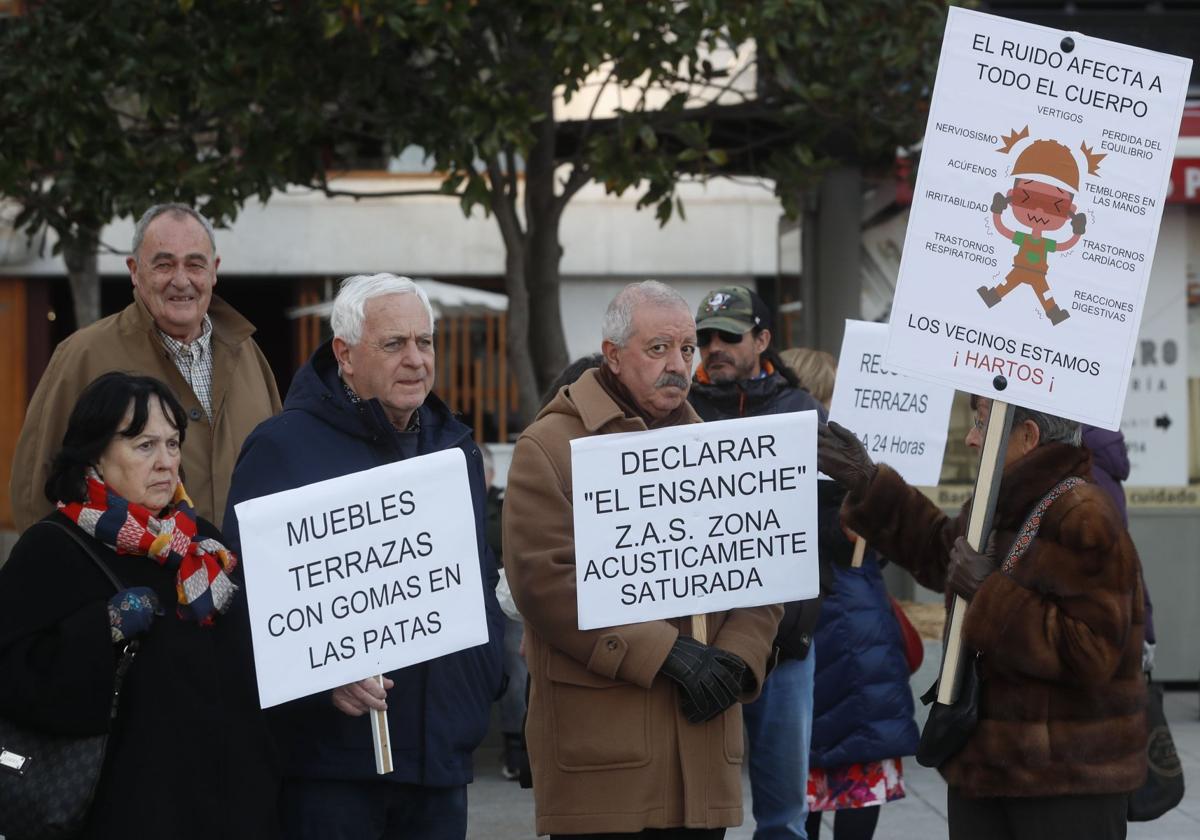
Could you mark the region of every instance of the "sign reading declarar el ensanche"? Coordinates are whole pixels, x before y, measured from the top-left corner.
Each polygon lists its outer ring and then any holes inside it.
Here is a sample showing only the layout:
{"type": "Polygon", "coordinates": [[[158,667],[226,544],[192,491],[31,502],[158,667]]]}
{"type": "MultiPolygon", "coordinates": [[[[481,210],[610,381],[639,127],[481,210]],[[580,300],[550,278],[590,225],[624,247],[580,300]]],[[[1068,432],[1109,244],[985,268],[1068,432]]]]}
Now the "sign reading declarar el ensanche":
{"type": "Polygon", "coordinates": [[[485,643],[488,637],[472,501],[464,453],[456,448],[241,502],[237,507],[260,700],[263,708],[485,643]]]}
{"type": "Polygon", "coordinates": [[[817,596],[816,412],[803,412],[672,427],[653,431],[587,437],[572,441],[575,551],[579,628],[590,629],[796,600],[817,596]]]}

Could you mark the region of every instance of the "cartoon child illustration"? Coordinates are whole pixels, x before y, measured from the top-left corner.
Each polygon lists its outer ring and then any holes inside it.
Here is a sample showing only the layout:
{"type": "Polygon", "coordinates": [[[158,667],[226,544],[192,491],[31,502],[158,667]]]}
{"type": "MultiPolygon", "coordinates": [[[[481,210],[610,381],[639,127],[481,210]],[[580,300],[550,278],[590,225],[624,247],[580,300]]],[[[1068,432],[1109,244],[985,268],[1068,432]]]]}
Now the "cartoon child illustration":
{"type": "MultiPolygon", "coordinates": [[[[1054,302],[1047,279],[1049,252],[1065,252],[1077,243],[1086,229],[1086,215],[1078,212],[1073,200],[1079,188],[1080,172],[1073,154],[1066,146],[1051,140],[1035,140],[1020,153],[1013,167],[1014,182],[1007,194],[995,193],[991,206],[992,220],[996,230],[1019,247],[1011,268],[1002,284],[992,287],[982,286],[976,291],[990,309],[1020,285],[1029,285],[1037,296],[1051,324],[1056,325],[1069,318],[1069,313],[1054,302]],[[1062,228],[1069,220],[1074,235],[1062,242],[1046,237],[1044,233],[1062,228]],[[1002,214],[1009,206],[1016,221],[1030,230],[1014,232],[1003,223],[1002,214]]],[[[1018,141],[1028,136],[1028,127],[1021,133],[1014,133],[1004,138],[1006,146],[999,151],[1007,153],[1018,141]]],[[[1104,155],[1095,155],[1084,145],[1082,149],[1089,162],[1089,173],[1095,174],[1095,166],[1104,155]]]]}

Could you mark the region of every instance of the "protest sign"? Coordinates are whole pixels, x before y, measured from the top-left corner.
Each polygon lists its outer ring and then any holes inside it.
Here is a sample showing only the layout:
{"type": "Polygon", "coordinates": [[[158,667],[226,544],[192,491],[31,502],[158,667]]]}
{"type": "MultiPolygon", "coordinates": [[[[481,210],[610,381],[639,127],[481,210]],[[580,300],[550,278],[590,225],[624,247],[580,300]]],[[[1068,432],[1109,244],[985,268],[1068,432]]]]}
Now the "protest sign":
{"type": "Polygon", "coordinates": [[[1190,60],[957,8],[950,8],[898,280],[885,359],[889,367],[990,397],[1112,429],[1119,425],[1191,68],[1190,60]]]}
{"type": "Polygon", "coordinates": [[[888,325],[847,319],[831,404],[830,419],[856,433],[874,461],[889,464],[910,484],[933,486],[939,482],[954,392],[951,388],[901,375],[886,368],[882,360],[888,337],[888,325]]]}
{"type": "Polygon", "coordinates": [[[643,432],[593,436],[572,441],[575,552],[579,626],[582,630],[816,597],[818,591],[816,505],[816,413],[811,411],[688,425],[643,432]]]}
{"type": "Polygon", "coordinates": [[[1154,262],[1121,424],[1131,464],[1127,486],[1183,486],[1188,484],[1189,419],[1188,400],[1188,372],[1186,242],[1185,216],[1178,208],[1172,208],[1164,217],[1160,237],[1163,246],[1154,262]]]}
{"type": "Polygon", "coordinates": [[[481,644],[488,639],[472,499],[463,451],[450,449],[239,503],[237,509],[260,699],[263,708],[481,644]]]}

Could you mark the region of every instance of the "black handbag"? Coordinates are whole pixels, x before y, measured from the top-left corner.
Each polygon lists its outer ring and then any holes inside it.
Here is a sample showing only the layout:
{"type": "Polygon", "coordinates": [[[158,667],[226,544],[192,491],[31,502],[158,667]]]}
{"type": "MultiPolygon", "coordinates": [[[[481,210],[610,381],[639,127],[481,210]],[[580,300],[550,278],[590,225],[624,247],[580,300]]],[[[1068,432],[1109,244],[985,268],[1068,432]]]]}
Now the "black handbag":
{"type": "Polygon", "coordinates": [[[930,705],[930,714],[922,731],[919,744],[915,755],[917,762],[923,766],[934,768],[939,767],[965,746],[977,723],[981,682],[977,652],[964,662],[961,687],[957,699],[950,705],[934,702],[937,696],[940,679],[921,697],[923,704],[930,705]]]}
{"type": "Polygon", "coordinates": [[[1148,687],[1149,697],[1147,716],[1149,735],[1147,748],[1148,762],[1147,776],[1142,786],[1131,794],[1128,801],[1127,814],[1129,821],[1150,821],[1156,819],[1179,804],[1184,796],[1183,768],[1166,720],[1163,708],[1163,688],[1161,684],[1151,682],[1148,687]]]}
{"type": "MultiPolygon", "coordinates": [[[[0,836],[10,840],[58,840],[79,834],[85,822],[101,775],[108,737],[108,733],[79,737],[47,734],[0,716],[0,836]]],[[[138,643],[135,639],[126,645],[116,666],[110,720],[115,719],[122,682],[137,652],[138,643]]],[[[119,592],[125,587],[81,536],[63,522],[43,520],[67,533],[80,545],[119,592]]]]}

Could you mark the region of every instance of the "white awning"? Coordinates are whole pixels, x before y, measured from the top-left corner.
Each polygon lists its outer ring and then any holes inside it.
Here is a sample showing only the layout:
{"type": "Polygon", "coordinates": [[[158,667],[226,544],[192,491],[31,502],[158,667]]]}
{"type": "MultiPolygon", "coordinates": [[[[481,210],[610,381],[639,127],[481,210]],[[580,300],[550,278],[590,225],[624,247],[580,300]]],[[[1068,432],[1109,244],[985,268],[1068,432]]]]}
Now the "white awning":
{"type": "MultiPolygon", "coordinates": [[[[506,312],[508,307],[507,295],[429,279],[421,279],[416,281],[428,296],[436,317],[447,315],[502,313],[506,312]]],[[[329,319],[334,301],[328,300],[313,304],[292,308],[287,311],[287,318],[292,319],[312,315],[329,319]]]]}

